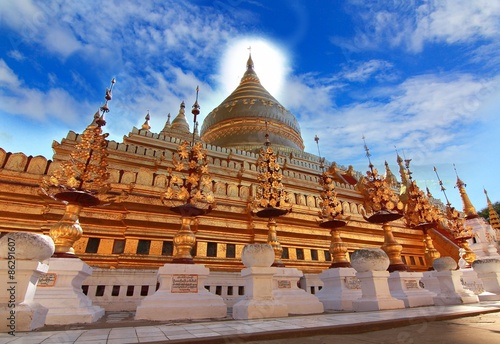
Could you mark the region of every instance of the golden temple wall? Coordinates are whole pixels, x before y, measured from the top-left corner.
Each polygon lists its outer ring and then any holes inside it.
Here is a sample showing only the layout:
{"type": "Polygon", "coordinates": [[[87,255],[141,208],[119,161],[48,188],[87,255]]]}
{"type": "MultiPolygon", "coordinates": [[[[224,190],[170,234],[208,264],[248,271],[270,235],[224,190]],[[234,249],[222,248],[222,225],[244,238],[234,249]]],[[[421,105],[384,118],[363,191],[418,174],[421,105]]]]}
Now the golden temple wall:
{"type": "MultiPolygon", "coordinates": [[[[165,183],[166,170],[170,165],[170,158],[181,140],[135,129],[120,143],[110,142],[108,159],[113,190],[116,194],[132,185],[133,189],[129,197],[122,201],[105,207],[85,208],[79,218],[85,234],[75,245],[76,253],[90,265],[105,268],[130,268],[147,269],[156,268],[171,261],[171,244],[173,236],[180,227],[180,219],[162,204],[159,197],[165,183]]],[[[197,225],[193,226],[198,240],[195,262],[206,265],[214,271],[239,271],[243,266],[240,259],[244,244],[267,241],[267,220],[251,216],[249,210],[249,203],[255,191],[257,176],[257,156],[252,153],[207,145],[211,161],[210,171],[216,183],[216,207],[210,214],[199,218],[197,225]]],[[[283,259],[286,266],[298,268],[306,273],[318,273],[329,266],[330,233],[319,227],[317,221],[320,188],[318,182],[320,171],[318,158],[306,152],[278,158],[283,168],[283,182],[291,197],[293,212],[277,219],[278,237],[288,256],[283,259]]],[[[42,157],[26,157],[23,153],[11,154],[0,149],[0,232],[27,231],[48,233],[49,226],[62,217],[64,206],[39,193],[39,185],[42,177],[49,173],[63,160],[67,159],[79,136],[71,131],[60,143],[54,143],[54,163],[42,157]]],[[[383,232],[381,226],[368,223],[361,217],[363,199],[353,185],[338,182],[336,188],[345,212],[351,219],[346,227],[341,229],[341,235],[350,252],[363,247],[380,247],[383,242],[383,232]]],[[[424,249],[421,232],[403,227],[402,221],[396,221],[393,226],[396,239],[403,247],[403,257],[413,270],[427,270],[423,259],[424,249]]]]}

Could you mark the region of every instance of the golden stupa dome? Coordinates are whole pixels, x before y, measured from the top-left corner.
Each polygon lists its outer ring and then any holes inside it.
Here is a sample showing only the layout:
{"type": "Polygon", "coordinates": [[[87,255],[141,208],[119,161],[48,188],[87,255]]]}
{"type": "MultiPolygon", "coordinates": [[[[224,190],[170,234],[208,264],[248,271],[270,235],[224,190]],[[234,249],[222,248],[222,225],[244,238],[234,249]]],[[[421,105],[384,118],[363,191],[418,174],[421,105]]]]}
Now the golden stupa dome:
{"type": "Polygon", "coordinates": [[[261,148],[266,140],[266,131],[273,147],[278,150],[285,151],[304,150],[304,146],[299,125],[295,116],[281,105],[261,84],[259,79],[253,68],[253,62],[250,55],[247,64],[247,69],[239,85],[221,104],[208,114],[203,123],[201,130],[201,139],[207,143],[218,146],[256,152],[261,148]]]}

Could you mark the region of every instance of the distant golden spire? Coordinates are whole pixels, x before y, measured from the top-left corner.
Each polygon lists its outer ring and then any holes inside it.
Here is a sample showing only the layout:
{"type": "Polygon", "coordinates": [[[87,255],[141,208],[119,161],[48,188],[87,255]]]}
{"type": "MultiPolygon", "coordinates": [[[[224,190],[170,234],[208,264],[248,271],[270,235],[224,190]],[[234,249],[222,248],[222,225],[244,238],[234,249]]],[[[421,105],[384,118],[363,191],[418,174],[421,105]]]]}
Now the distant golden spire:
{"type": "Polygon", "coordinates": [[[389,165],[387,161],[385,161],[385,166],[386,170],[385,179],[389,184],[389,185],[394,187],[397,186],[398,182],[397,179],[390,169],[389,165]]]}
{"type": "Polygon", "coordinates": [[[190,132],[189,125],[186,119],[185,114],[185,105],[184,100],[180,105],[180,107],[178,115],[173,120],[171,125],[171,129],[175,129],[176,130],[188,133],[190,132]]]}
{"type": "Polygon", "coordinates": [[[167,116],[167,121],[164,126],[164,127],[160,133],[160,134],[164,134],[163,135],[168,132],[169,128],[170,130],[171,125],[170,121],[171,115],[169,112],[167,116]]]}
{"type": "Polygon", "coordinates": [[[149,109],[145,117],[145,121],[141,128],[143,130],[149,130],[151,129],[151,125],[150,127],[149,122],[150,118],[149,109]]]}
{"type": "Polygon", "coordinates": [[[455,164],[454,167],[457,177],[456,187],[458,188],[462,199],[463,205],[463,211],[465,214],[467,219],[477,218],[478,216],[476,209],[475,209],[470,200],[465,189],[466,185],[459,177],[455,167],[455,164]]]}
{"type": "Polygon", "coordinates": [[[494,208],[488,196],[486,189],[484,189],[484,192],[486,196],[487,200],[488,207],[489,211],[489,220],[491,227],[497,230],[500,229],[500,218],[498,214],[494,208]]]}

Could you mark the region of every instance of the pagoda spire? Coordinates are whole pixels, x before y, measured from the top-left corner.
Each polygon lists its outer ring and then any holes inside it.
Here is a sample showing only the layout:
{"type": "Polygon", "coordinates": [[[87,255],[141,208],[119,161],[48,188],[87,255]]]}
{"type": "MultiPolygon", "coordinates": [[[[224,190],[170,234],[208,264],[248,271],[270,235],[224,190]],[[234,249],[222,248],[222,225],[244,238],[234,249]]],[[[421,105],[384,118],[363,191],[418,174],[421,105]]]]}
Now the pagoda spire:
{"type": "Polygon", "coordinates": [[[456,169],[454,164],[454,168],[456,173],[457,179],[456,186],[459,190],[461,198],[462,198],[463,206],[463,211],[465,214],[467,219],[477,218],[478,216],[477,212],[474,206],[473,206],[465,189],[466,185],[459,177],[456,169]]]}
{"type": "Polygon", "coordinates": [[[188,123],[185,116],[185,105],[184,100],[180,105],[180,109],[178,114],[172,122],[171,127],[171,129],[176,129],[176,130],[189,133],[190,132],[188,123]]]}
{"type": "Polygon", "coordinates": [[[385,178],[391,187],[392,186],[397,186],[398,182],[397,179],[390,169],[389,165],[387,161],[385,161],[385,170],[386,168],[385,178]]]}
{"type": "Polygon", "coordinates": [[[151,129],[151,126],[149,124],[150,118],[149,109],[145,117],[145,121],[142,126],[141,129],[142,130],[146,130],[146,131],[151,129]]]}
{"type": "Polygon", "coordinates": [[[169,112],[167,116],[167,121],[164,126],[164,127],[160,133],[164,135],[171,127],[170,118],[171,118],[171,114],[169,112]]]}
{"type": "Polygon", "coordinates": [[[500,230],[500,218],[498,214],[494,208],[488,196],[486,189],[483,189],[486,196],[489,212],[489,220],[491,227],[495,229],[496,230],[500,230]]]}
{"type": "Polygon", "coordinates": [[[399,153],[397,153],[397,161],[401,178],[400,191],[400,200],[404,203],[408,202],[409,197],[408,192],[409,194],[409,190],[411,183],[411,176],[409,176],[408,172],[404,164],[404,160],[400,157],[399,153]]]}

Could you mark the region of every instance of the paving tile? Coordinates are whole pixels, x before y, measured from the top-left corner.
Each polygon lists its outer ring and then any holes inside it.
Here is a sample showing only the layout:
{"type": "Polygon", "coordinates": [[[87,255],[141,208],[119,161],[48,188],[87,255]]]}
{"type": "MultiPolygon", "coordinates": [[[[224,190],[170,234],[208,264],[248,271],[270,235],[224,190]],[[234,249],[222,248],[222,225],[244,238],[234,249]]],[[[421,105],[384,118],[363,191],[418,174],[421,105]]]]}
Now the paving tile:
{"type": "Polygon", "coordinates": [[[120,338],[116,339],[108,339],[106,343],[107,344],[126,344],[139,343],[138,339],[136,338],[120,338]]]}
{"type": "Polygon", "coordinates": [[[106,344],[107,342],[107,338],[105,339],[97,339],[91,340],[83,339],[79,339],[74,342],[76,344],[106,344]]]}
{"type": "Polygon", "coordinates": [[[142,343],[155,342],[168,340],[169,339],[165,336],[153,336],[151,337],[140,337],[139,339],[139,343],[142,343]]]}
{"type": "Polygon", "coordinates": [[[205,333],[200,333],[194,334],[197,338],[212,337],[216,337],[221,335],[219,333],[211,332],[207,332],[205,333]]]}
{"type": "Polygon", "coordinates": [[[177,335],[167,335],[167,338],[171,340],[180,339],[186,339],[195,338],[197,337],[193,335],[188,333],[189,334],[177,335]]]}

